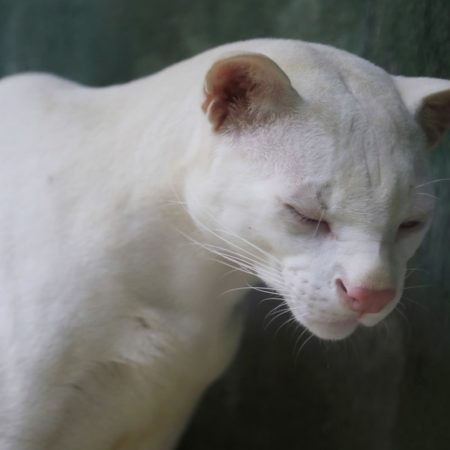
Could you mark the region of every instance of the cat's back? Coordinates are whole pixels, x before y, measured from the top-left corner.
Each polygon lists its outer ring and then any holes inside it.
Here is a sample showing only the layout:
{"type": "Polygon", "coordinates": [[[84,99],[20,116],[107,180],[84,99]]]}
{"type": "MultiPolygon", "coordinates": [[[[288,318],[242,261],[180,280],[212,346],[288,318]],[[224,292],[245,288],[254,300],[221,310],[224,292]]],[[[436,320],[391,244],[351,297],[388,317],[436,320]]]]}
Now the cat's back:
{"type": "MultiPolygon", "coordinates": [[[[51,272],[59,269],[60,252],[64,252],[66,259],[72,254],[78,253],[90,228],[101,229],[106,237],[112,234],[105,231],[116,226],[118,220],[113,214],[123,197],[121,187],[124,181],[116,174],[128,164],[127,152],[123,152],[119,162],[119,147],[124,143],[116,138],[117,111],[111,107],[110,95],[100,89],[85,87],[73,82],[52,75],[31,73],[12,76],[0,81],[0,225],[0,285],[2,289],[21,273],[24,260],[33,261],[51,272]]],[[[96,240],[106,245],[100,232],[96,240]]]]}
{"type": "Polygon", "coordinates": [[[13,108],[13,112],[17,108],[26,103],[30,106],[34,104],[36,105],[41,102],[45,103],[49,96],[54,97],[64,91],[79,89],[82,87],[76,83],[52,74],[40,72],[25,72],[6,76],[0,79],[0,97],[2,101],[1,107],[3,111],[7,108],[13,108]]]}
{"type": "Polygon", "coordinates": [[[85,88],[73,82],[51,74],[30,72],[8,76],[0,80],[0,114],[2,119],[0,125],[2,131],[0,138],[6,134],[11,134],[16,128],[22,128],[22,133],[26,125],[30,134],[33,130],[32,126],[40,125],[39,118],[45,115],[49,117],[57,111],[59,115],[64,114],[65,107],[69,102],[73,103],[77,97],[82,98],[85,88]]]}
{"type": "Polygon", "coordinates": [[[49,149],[57,139],[59,135],[70,134],[71,130],[77,128],[81,132],[81,127],[93,119],[94,113],[92,106],[90,89],[68,80],[53,75],[40,73],[25,73],[6,77],[0,81],[0,152],[5,153],[34,152],[41,148],[49,149]]]}

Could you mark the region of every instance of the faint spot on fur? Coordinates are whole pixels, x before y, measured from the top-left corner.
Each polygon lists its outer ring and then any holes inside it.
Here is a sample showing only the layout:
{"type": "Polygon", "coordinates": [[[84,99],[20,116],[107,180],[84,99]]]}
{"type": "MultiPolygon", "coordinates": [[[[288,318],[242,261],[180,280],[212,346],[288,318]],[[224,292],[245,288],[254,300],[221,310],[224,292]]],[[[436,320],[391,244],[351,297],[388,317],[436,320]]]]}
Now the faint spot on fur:
{"type": "Polygon", "coordinates": [[[136,318],[135,316],[135,320],[142,328],[146,329],[150,329],[150,325],[149,324],[144,318],[137,316],[136,318]]]}
{"type": "Polygon", "coordinates": [[[80,392],[84,392],[80,385],[79,385],[75,383],[71,383],[70,386],[71,387],[77,391],[80,392]]]}

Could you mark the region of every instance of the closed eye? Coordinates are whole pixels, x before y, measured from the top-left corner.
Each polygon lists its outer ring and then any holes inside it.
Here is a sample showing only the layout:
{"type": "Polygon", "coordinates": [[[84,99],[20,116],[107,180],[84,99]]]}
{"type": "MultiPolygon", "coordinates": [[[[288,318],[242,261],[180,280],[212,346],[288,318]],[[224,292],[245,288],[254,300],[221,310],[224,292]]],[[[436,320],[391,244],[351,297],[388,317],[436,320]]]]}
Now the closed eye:
{"type": "Polygon", "coordinates": [[[285,204],[286,209],[287,208],[297,221],[316,228],[317,230],[320,226],[324,231],[330,231],[329,223],[322,219],[323,212],[318,218],[306,215],[293,206],[289,204],[285,204]]]}
{"type": "Polygon", "coordinates": [[[403,231],[412,230],[410,231],[420,228],[423,224],[423,222],[418,220],[411,220],[409,221],[404,222],[399,226],[399,230],[403,231]]]}

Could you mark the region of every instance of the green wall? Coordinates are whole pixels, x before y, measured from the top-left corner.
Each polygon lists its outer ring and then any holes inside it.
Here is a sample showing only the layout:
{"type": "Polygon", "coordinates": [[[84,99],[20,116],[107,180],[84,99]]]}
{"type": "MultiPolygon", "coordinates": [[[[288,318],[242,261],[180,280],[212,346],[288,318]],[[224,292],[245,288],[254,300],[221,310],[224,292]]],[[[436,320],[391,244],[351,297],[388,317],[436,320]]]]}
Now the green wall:
{"type": "MultiPolygon", "coordinates": [[[[448,450],[450,446],[450,230],[450,182],[436,183],[439,200],[434,228],[413,267],[420,268],[409,280],[402,307],[383,325],[374,330],[363,330],[351,339],[332,345],[301,337],[298,328],[280,328],[282,320],[267,326],[267,315],[276,302],[251,302],[247,331],[237,359],[225,376],[208,392],[181,445],[179,450],[279,450],[303,449],[308,450],[448,450]]],[[[233,1],[189,0],[0,0],[0,74],[10,74],[26,70],[49,71],[92,85],[103,85],[125,81],[149,73],[202,50],[228,41],[265,36],[305,39],[339,46],[361,55],[395,73],[450,78],[450,2],[446,0],[244,0],[233,1]]],[[[450,177],[450,141],[448,137],[432,155],[436,178],[450,177]]]]}

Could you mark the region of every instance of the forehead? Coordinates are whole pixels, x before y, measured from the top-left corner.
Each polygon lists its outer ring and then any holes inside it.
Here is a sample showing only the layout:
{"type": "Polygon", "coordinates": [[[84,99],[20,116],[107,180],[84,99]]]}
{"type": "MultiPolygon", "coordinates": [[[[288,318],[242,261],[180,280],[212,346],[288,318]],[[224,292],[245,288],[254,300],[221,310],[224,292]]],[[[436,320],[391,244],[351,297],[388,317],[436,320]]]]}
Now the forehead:
{"type": "Polygon", "coordinates": [[[322,207],[337,205],[341,208],[348,208],[366,210],[369,202],[374,210],[395,207],[415,192],[416,187],[428,180],[428,167],[423,146],[423,137],[412,119],[401,111],[363,110],[357,108],[344,108],[341,114],[331,108],[324,108],[315,114],[300,114],[295,119],[280,126],[262,131],[257,148],[258,157],[264,161],[267,171],[278,174],[286,190],[311,199],[322,207]]]}
{"type": "Polygon", "coordinates": [[[424,153],[424,139],[414,121],[400,114],[394,115],[387,112],[370,113],[366,111],[346,109],[340,112],[323,108],[319,113],[301,113],[296,117],[284,122],[280,120],[274,126],[259,129],[251,136],[249,148],[254,158],[269,162],[270,167],[283,172],[285,176],[298,178],[313,173],[319,176],[323,174],[327,179],[340,178],[342,173],[351,176],[351,181],[374,185],[400,173],[413,177],[420,173],[420,168],[424,153]]]}

